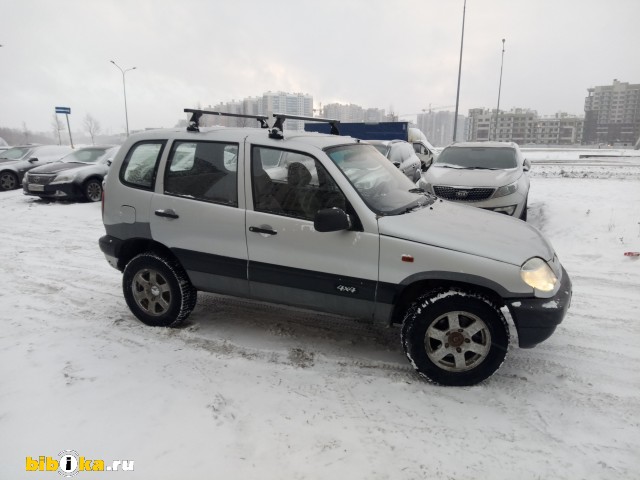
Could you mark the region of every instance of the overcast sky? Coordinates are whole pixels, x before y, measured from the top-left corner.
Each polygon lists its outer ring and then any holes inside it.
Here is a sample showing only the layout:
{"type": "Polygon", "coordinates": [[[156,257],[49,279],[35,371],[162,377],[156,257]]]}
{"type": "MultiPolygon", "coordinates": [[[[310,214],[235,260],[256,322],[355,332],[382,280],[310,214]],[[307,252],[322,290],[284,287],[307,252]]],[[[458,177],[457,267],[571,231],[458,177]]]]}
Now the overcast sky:
{"type": "MultiPolygon", "coordinates": [[[[184,117],[183,108],[260,95],[267,91],[305,92],[313,96],[315,105],[337,102],[389,109],[401,115],[415,114],[430,107],[455,106],[463,0],[191,0],[187,1],[141,0],[0,0],[0,127],[22,128],[23,121],[31,131],[50,131],[54,106],[70,106],[72,130],[79,129],[87,112],[100,122],[105,133],[122,132],[125,126],[122,75],[108,60],[113,60],[123,68],[138,67],[125,75],[130,129],[171,126],[184,117]]],[[[500,108],[527,107],[547,116],[559,111],[582,115],[586,88],[613,83],[613,79],[640,84],[640,0],[467,0],[459,112],[466,115],[469,108],[496,107],[503,37],[506,43],[500,108]]]]}

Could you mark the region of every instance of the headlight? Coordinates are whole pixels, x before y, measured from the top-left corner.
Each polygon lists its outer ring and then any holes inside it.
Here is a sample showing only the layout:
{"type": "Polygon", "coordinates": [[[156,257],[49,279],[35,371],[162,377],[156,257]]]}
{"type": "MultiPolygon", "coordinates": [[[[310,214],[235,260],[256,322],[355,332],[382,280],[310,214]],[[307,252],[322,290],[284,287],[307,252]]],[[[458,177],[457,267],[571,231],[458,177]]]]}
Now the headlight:
{"type": "Polygon", "coordinates": [[[57,176],[56,176],[51,183],[53,184],[62,183],[66,183],[74,181],[76,177],[76,174],[62,174],[57,176]]]}
{"type": "Polygon", "coordinates": [[[521,269],[521,277],[526,284],[537,290],[544,292],[549,292],[553,290],[557,282],[557,278],[550,267],[542,258],[534,257],[525,262],[521,269]]]}
{"type": "Polygon", "coordinates": [[[494,198],[509,195],[516,192],[518,188],[517,181],[507,185],[498,188],[494,194],[494,198]]]}

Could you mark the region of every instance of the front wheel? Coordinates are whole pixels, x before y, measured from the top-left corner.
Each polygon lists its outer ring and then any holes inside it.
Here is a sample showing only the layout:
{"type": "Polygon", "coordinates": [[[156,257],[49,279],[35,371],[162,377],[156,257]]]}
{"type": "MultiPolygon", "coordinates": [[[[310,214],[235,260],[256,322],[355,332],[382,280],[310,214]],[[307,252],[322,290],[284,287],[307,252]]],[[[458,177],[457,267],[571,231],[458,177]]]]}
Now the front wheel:
{"type": "Polygon", "coordinates": [[[505,359],[509,342],[508,326],[499,308],[486,298],[477,294],[455,289],[434,291],[420,297],[411,305],[405,316],[401,332],[401,340],[406,354],[420,375],[435,383],[450,386],[467,386],[474,385],[488,378],[498,369],[505,359]]]}
{"type": "Polygon", "coordinates": [[[102,195],[102,185],[100,179],[89,179],[84,185],[83,191],[85,199],[90,202],[97,202],[101,201],[102,195]]]}
{"type": "Polygon", "coordinates": [[[18,179],[17,175],[12,172],[8,171],[0,172],[0,190],[6,191],[18,188],[18,179]]]}
{"type": "Polygon", "coordinates": [[[176,327],[186,319],[195,306],[197,298],[197,291],[191,283],[186,273],[177,261],[166,259],[153,253],[144,253],[135,257],[126,265],[123,275],[123,291],[125,299],[130,309],[135,316],[144,323],[151,326],[176,327]]]}

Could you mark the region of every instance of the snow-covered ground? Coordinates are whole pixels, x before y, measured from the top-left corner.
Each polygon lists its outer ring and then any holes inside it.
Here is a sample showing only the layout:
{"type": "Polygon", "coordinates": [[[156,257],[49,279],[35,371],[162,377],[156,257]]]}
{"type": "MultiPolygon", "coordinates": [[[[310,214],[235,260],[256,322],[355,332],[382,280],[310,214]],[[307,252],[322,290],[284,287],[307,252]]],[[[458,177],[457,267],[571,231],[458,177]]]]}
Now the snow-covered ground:
{"type": "Polygon", "coordinates": [[[634,168],[619,167],[618,174],[603,178],[584,167],[586,175],[562,175],[562,167],[547,166],[544,174],[533,165],[529,221],[547,233],[574,282],[574,296],[568,316],[550,339],[531,351],[512,348],[503,367],[484,384],[466,389],[431,386],[414,374],[402,352],[397,330],[377,331],[357,321],[199,293],[199,303],[185,328],[174,330],[145,327],[127,309],[120,288],[121,274],[107,265],[96,242],[103,233],[99,204],[45,203],[16,191],[0,193],[0,256],[3,265],[0,286],[0,479],[59,478],[54,472],[25,472],[25,457],[56,456],[69,448],[90,459],[135,460],[135,471],[104,474],[80,472],[77,476],[152,479],[201,478],[268,479],[636,479],[640,477],[640,258],[623,256],[625,251],[640,251],[640,176],[634,168]]]}

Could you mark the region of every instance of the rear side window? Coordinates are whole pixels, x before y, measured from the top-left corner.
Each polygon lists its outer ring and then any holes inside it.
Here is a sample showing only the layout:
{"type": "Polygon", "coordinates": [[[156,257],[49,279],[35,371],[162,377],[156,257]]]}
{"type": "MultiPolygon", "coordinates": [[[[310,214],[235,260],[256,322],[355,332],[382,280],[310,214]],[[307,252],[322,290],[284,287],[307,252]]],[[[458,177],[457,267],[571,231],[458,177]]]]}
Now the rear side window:
{"type": "Polygon", "coordinates": [[[157,168],[157,164],[163,149],[165,141],[155,141],[151,142],[141,142],[133,146],[129,151],[121,169],[120,179],[126,184],[140,188],[151,189],[154,183],[157,168]]]}
{"type": "Polygon", "coordinates": [[[237,179],[237,165],[238,145],[234,144],[214,142],[175,141],[172,147],[164,181],[165,194],[180,196],[210,202],[233,206],[238,206],[237,179]]]}

